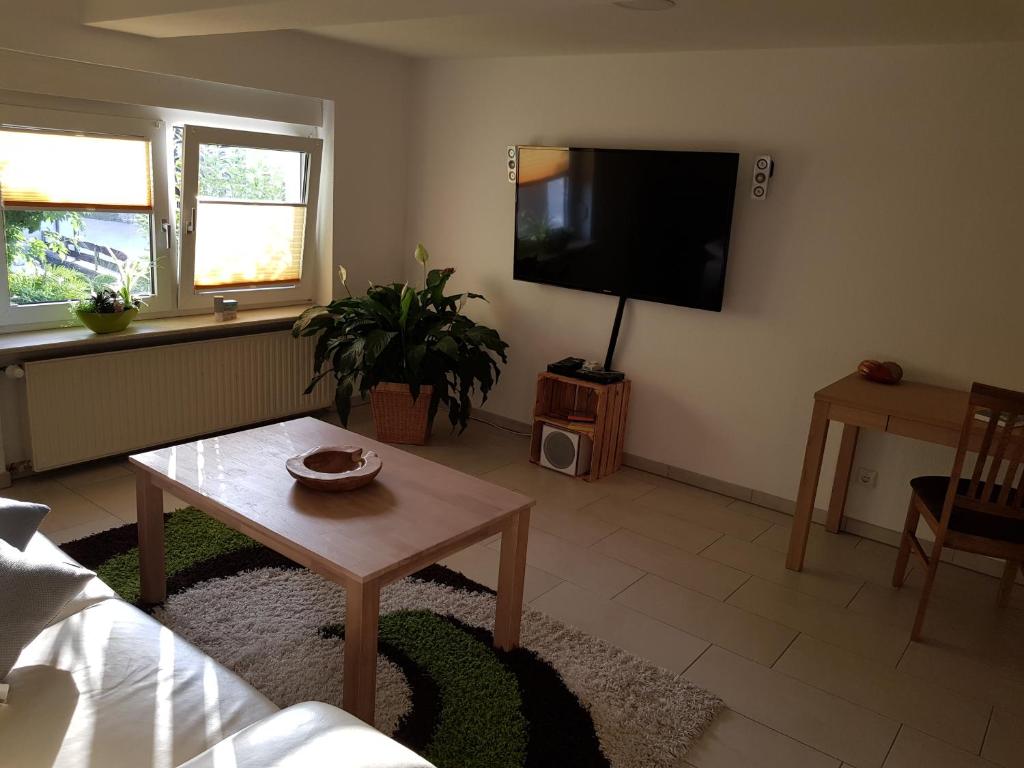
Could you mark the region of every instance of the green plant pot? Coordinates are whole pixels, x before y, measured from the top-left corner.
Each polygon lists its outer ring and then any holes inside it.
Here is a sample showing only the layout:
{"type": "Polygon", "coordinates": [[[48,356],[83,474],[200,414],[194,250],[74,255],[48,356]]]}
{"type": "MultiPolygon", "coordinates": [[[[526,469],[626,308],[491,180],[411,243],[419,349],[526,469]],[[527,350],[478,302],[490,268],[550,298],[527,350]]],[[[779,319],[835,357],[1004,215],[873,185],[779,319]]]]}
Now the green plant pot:
{"type": "Polygon", "coordinates": [[[76,315],[86,327],[98,334],[117,332],[126,329],[139,313],[138,309],[133,307],[118,313],[95,313],[76,311],[76,315]]]}

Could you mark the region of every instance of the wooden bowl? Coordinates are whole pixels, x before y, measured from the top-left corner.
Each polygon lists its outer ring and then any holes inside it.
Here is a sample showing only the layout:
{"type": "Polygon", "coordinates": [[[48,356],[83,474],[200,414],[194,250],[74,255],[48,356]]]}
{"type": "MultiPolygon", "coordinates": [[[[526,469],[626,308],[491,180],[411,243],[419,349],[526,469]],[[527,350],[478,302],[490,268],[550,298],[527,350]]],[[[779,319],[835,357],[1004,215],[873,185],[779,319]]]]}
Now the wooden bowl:
{"type": "Polygon", "coordinates": [[[290,475],[302,485],[317,490],[335,492],[350,491],[368,484],[375,478],[382,468],[381,458],[375,452],[352,446],[339,446],[329,447],[321,446],[287,460],[286,467],[290,475]]]}

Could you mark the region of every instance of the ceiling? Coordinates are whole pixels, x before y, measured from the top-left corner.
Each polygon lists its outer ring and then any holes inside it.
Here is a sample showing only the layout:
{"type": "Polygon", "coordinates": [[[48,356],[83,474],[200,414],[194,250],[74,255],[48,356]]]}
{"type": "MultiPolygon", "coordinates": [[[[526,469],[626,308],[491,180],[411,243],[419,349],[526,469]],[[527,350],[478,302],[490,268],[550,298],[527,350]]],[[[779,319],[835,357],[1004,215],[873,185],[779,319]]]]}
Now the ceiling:
{"type": "Polygon", "coordinates": [[[609,0],[84,0],[82,22],[94,26],[159,38],[294,29],[416,57],[463,57],[630,52],[1020,41],[1024,39],[1024,0],[676,0],[675,6],[663,11],[625,10],[609,0]]]}

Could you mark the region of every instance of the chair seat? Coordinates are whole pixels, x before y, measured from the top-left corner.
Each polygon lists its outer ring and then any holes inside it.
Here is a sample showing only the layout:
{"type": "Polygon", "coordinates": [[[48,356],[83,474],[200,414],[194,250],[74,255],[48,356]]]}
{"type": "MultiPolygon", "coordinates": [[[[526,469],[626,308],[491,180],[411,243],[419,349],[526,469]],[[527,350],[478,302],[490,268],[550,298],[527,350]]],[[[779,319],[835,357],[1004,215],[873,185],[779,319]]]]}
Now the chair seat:
{"type": "MultiPolygon", "coordinates": [[[[969,535],[1021,544],[1024,544],[1024,512],[1021,518],[1012,518],[980,512],[960,507],[954,507],[950,523],[950,530],[969,535]]],[[[949,476],[922,476],[913,479],[910,484],[912,488],[936,520],[940,519],[950,481],[949,476]]],[[[958,494],[966,494],[971,480],[964,478],[959,481],[958,494]]],[[[1001,492],[1001,487],[996,486],[995,497],[1001,492]]],[[[1014,494],[1009,497],[1012,504],[1014,494]]]]}

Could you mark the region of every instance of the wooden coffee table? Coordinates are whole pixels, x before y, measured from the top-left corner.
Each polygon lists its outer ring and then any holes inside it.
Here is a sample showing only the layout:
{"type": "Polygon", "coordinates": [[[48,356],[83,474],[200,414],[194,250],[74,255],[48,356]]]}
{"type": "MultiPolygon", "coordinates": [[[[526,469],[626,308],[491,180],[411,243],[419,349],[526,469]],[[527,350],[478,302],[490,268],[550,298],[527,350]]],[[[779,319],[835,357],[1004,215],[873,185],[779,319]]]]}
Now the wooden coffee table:
{"type": "Polygon", "coordinates": [[[531,498],[310,417],[134,455],[130,460],[136,472],[141,595],[143,602],[160,603],[166,596],[162,490],[170,492],[219,521],[347,588],[343,702],[345,709],[372,725],[374,714],[380,588],[474,543],[500,533],[501,545],[494,637],[495,647],[508,650],[518,645],[519,638],[531,498]],[[314,491],[298,485],[286,472],[285,460],[318,446],[355,445],[378,451],[384,467],[375,481],[362,489],[337,494],[314,491]]]}

